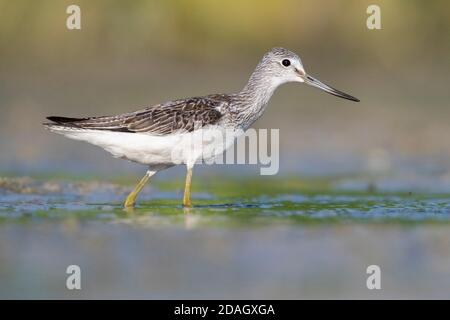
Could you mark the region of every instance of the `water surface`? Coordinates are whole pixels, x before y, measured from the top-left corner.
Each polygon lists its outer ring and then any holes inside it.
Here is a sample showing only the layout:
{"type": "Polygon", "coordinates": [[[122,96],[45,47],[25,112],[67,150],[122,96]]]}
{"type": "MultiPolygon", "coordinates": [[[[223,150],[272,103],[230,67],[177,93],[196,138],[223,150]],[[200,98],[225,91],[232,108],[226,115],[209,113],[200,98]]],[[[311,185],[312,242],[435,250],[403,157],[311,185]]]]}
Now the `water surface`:
{"type": "Polygon", "coordinates": [[[288,298],[448,298],[450,293],[450,201],[446,193],[426,193],[384,190],[383,183],[362,183],[360,179],[299,179],[295,178],[253,179],[213,177],[196,179],[193,193],[194,208],[184,209],[180,206],[182,181],[173,180],[157,181],[143,191],[138,207],[130,212],[120,208],[122,200],[131,187],[131,179],[127,178],[94,181],[90,179],[20,178],[11,177],[0,180],[0,298],[288,298]],[[82,271],[82,291],[70,291],[65,288],[66,266],[78,264],[82,271]],[[382,268],[382,291],[366,289],[366,267],[374,263],[382,268]]]}

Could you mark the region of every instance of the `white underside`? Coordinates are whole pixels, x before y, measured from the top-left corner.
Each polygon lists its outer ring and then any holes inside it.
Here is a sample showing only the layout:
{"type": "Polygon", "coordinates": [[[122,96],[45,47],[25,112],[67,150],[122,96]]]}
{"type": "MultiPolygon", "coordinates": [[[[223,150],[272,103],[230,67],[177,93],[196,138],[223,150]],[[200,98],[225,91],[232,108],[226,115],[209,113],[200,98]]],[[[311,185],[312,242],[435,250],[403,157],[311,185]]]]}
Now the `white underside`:
{"type": "Polygon", "coordinates": [[[243,131],[238,130],[229,130],[216,126],[212,126],[189,133],[178,133],[167,135],[154,135],[143,133],[135,133],[117,132],[94,130],[76,130],[56,126],[48,128],[53,132],[60,134],[72,139],[83,141],[96,145],[104,149],[116,157],[147,165],[156,169],[167,167],[179,164],[184,164],[191,166],[200,161],[211,159],[223,153],[226,149],[232,145],[235,140],[243,131]]]}

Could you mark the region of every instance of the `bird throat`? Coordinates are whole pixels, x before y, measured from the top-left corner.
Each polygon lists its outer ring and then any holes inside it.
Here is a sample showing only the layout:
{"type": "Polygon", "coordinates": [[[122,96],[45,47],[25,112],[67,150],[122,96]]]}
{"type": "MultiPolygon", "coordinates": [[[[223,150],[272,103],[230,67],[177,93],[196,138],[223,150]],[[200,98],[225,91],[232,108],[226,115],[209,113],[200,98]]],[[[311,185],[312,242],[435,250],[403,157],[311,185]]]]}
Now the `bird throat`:
{"type": "Polygon", "coordinates": [[[238,95],[241,106],[239,112],[241,112],[245,121],[244,127],[249,127],[254,122],[261,117],[268,103],[274,92],[280,83],[277,81],[259,74],[256,70],[252,75],[247,84],[238,95]]]}

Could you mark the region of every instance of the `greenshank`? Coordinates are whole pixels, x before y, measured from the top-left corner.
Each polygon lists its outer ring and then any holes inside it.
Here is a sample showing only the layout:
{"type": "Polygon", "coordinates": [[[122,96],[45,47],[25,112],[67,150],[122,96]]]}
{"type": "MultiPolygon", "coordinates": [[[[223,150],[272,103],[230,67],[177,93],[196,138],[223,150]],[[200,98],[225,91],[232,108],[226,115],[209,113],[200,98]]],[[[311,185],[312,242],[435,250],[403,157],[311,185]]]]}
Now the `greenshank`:
{"type": "Polygon", "coordinates": [[[271,96],[279,85],[289,82],[298,82],[307,84],[339,97],[358,102],[358,99],[323,83],[306,73],[301,60],[298,55],[284,48],[273,48],[262,57],[244,88],[239,93],[229,94],[212,94],[206,96],[175,100],[145,108],[138,111],[114,116],[71,118],[55,116],[47,117],[52,122],[44,124],[47,129],[72,139],[84,141],[101,147],[116,157],[125,159],[148,166],[147,172],[124,202],[124,207],[133,207],[139,193],[148,180],[159,171],[181,164],[186,165],[187,171],[182,205],[186,207],[192,206],[190,193],[193,167],[200,157],[204,159],[214,157],[226,150],[240,134],[244,132],[262,115],[271,96]],[[204,136],[226,131],[233,132],[231,140],[227,138],[225,143],[208,143],[204,136]],[[185,141],[200,141],[200,144],[190,144],[185,141]],[[197,151],[192,145],[200,146],[197,151]],[[201,138],[196,137],[201,130],[201,138]]]}

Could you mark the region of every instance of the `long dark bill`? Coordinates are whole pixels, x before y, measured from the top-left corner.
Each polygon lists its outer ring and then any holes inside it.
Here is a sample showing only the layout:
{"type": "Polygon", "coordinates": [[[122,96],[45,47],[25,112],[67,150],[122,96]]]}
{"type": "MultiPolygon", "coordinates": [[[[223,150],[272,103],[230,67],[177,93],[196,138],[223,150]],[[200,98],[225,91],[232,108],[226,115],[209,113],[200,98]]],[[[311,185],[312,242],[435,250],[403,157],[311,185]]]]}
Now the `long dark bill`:
{"type": "Polygon", "coordinates": [[[306,84],[313,86],[333,95],[346,99],[357,102],[361,101],[360,100],[350,95],[331,87],[325,84],[309,75],[306,75],[304,78],[306,84]]]}

